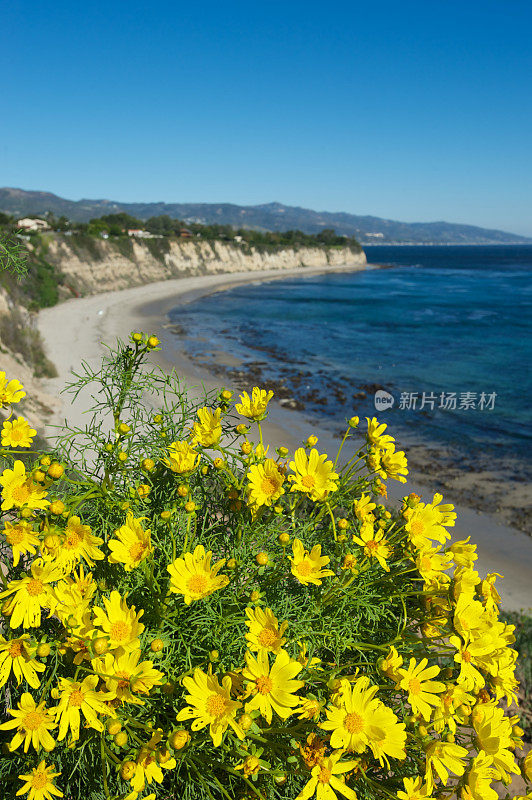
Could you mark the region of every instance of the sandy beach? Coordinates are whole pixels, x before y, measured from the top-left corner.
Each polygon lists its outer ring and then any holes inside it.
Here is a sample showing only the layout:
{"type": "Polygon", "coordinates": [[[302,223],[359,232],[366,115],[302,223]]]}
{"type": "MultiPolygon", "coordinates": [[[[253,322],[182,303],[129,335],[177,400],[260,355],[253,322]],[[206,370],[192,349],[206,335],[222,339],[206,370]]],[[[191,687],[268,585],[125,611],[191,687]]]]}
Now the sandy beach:
{"type": "MultiPolygon", "coordinates": [[[[77,370],[82,360],[97,369],[105,351],[104,344],[112,345],[119,338],[124,339],[134,330],[157,333],[164,348],[155,360],[165,369],[174,368],[185,384],[194,392],[220,385],[220,380],[180,352],[166,314],[181,303],[189,303],[202,296],[240,284],[274,280],[330,271],[338,273],[339,267],[314,269],[309,268],[290,270],[211,275],[159,282],[121,291],[105,293],[68,301],[40,312],[38,323],[48,356],[57,367],[58,377],[46,381],[46,389],[56,397],[69,381],[72,370],[77,370]]],[[[460,539],[470,536],[478,545],[479,558],[476,566],[480,573],[497,572],[504,576],[500,589],[504,609],[529,611],[532,607],[532,538],[487,514],[457,503],[458,520],[452,538],[460,539]]],[[[334,455],[339,443],[328,430],[316,427],[304,414],[273,403],[266,430],[267,441],[275,446],[282,444],[290,448],[298,447],[312,432],[320,436],[320,450],[334,455]]],[[[84,426],[87,412],[90,408],[90,396],[81,394],[72,404],[68,395],[62,395],[62,407],[50,422],[45,434],[53,438],[55,427],[68,417],[70,424],[84,426]]],[[[389,487],[392,498],[400,498],[411,490],[430,500],[433,493],[420,482],[415,478],[404,485],[390,480],[389,487]]],[[[219,359],[230,359],[230,354],[220,353],[219,359]]]]}

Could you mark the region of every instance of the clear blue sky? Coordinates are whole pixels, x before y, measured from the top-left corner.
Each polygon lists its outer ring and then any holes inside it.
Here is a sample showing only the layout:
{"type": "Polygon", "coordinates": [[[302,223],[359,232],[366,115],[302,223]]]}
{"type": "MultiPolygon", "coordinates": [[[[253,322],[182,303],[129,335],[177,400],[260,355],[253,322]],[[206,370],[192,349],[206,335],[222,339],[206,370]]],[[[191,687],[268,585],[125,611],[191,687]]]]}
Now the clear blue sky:
{"type": "Polygon", "coordinates": [[[123,201],[197,201],[251,204],[275,201],[322,210],[341,210],[410,221],[446,220],[495,227],[532,236],[532,58],[530,42],[532,3],[509,0],[380,0],[376,2],[253,1],[153,2],[12,0],[3,6],[0,39],[2,90],[0,134],[0,185],[51,191],[71,199],[103,197],[123,201]]]}

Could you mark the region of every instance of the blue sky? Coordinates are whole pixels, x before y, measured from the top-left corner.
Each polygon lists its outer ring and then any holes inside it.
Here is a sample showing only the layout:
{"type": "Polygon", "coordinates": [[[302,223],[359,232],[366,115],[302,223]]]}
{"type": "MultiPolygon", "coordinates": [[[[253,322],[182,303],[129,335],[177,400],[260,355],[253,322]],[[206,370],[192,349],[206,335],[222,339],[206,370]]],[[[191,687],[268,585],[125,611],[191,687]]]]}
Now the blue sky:
{"type": "Polygon", "coordinates": [[[71,199],[103,197],[123,201],[195,201],[251,204],[275,201],[322,210],[339,210],[411,221],[445,220],[496,227],[532,236],[532,57],[529,43],[532,9],[529,1],[382,0],[378,2],[238,1],[192,3],[149,1],[75,3],[57,0],[52,3],[13,0],[3,8],[0,35],[0,66],[3,78],[0,135],[0,185],[51,191],[71,199]]]}

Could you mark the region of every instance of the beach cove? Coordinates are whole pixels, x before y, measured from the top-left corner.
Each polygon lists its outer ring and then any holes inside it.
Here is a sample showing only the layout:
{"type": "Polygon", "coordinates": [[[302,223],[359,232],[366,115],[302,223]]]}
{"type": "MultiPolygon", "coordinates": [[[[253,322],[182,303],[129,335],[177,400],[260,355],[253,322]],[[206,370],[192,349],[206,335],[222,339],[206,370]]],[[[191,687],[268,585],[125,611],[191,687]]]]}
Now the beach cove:
{"type": "MultiPolygon", "coordinates": [[[[164,349],[152,357],[166,370],[175,369],[183,384],[197,392],[203,385],[208,389],[221,385],[217,377],[175,351],[175,338],[165,315],[180,303],[190,303],[201,297],[240,284],[258,281],[267,281],[310,273],[299,269],[280,273],[272,271],[205,276],[158,282],[144,286],[71,300],[40,312],[38,322],[48,356],[57,366],[58,376],[45,382],[47,391],[57,397],[70,379],[70,375],[83,360],[96,369],[105,353],[105,344],[113,345],[117,338],[126,339],[132,330],[141,330],[157,333],[164,349]]],[[[465,505],[457,504],[458,519],[452,539],[469,537],[478,544],[479,559],[476,566],[480,572],[501,572],[504,576],[500,590],[506,610],[529,610],[532,606],[532,593],[530,578],[532,571],[532,538],[488,515],[465,505]]],[[[274,447],[282,444],[293,449],[298,446],[313,432],[320,436],[319,450],[334,454],[340,444],[327,429],[317,429],[302,413],[273,404],[265,429],[267,441],[274,447]]],[[[72,425],[84,426],[86,412],[90,410],[90,397],[81,394],[72,404],[68,395],[63,394],[61,407],[50,421],[45,434],[53,439],[55,427],[68,418],[72,425]]],[[[415,476],[405,484],[389,481],[390,497],[397,499],[414,490],[428,500],[433,495],[415,476]]]]}

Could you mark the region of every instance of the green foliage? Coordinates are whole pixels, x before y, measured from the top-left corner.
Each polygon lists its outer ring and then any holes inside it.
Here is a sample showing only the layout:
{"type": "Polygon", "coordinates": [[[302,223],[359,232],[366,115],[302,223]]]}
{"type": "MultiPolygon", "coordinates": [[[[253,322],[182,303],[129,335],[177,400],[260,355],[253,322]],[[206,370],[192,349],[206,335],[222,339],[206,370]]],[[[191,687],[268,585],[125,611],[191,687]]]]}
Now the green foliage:
{"type": "MultiPolygon", "coordinates": [[[[20,278],[24,277],[28,273],[27,250],[23,244],[11,234],[0,231],[0,272],[4,270],[20,278]]],[[[4,220],[0,219],[0,225],[5,224],[4,220]]],[[[6,215],[0,215],[7,220],[6,215]]]]}

